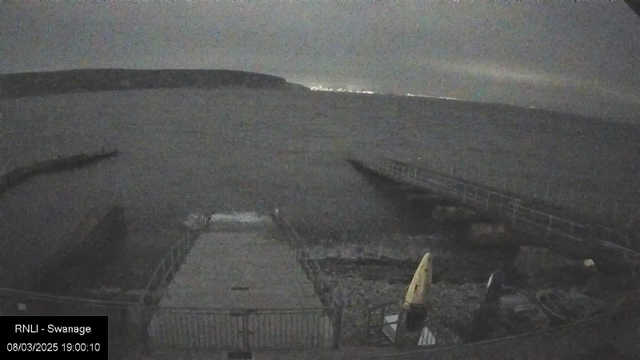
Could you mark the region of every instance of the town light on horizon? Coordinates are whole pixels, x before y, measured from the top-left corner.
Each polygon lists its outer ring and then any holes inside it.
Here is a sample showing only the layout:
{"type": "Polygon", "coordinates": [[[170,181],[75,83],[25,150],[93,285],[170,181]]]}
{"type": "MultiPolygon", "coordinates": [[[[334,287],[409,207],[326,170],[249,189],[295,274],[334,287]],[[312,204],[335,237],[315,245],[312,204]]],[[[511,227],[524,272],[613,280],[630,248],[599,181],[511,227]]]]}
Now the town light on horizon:
{"type": "MultiPolygon", "coordinates": [[[[386,94],[388,93],[370,91],[370,90],[353,89],[345,88],[340,87],[340,88],[325,87],[321,85],[317,85],[315,86],[309,86],[310,90],[314,91],[335,92],[351,93],[368,94],[386,94]]],[[[401,94],[392,94],[396,96],[419,97],[436,99],[453,100],[459,101],[463,99],[453,97],[439,96],[428,95],[411,93],[401,94]]]]}
{"type": "Polygon", "coordinates": [[[313,91],[317,91],[338,92],[356,93],[369,94],[374,94],[377,93],[369,90],[352,89],[346,88],[337,88],[323,87],[322,85],[318,85],[316,86],[312,86],[309,88],[313,91]]]}

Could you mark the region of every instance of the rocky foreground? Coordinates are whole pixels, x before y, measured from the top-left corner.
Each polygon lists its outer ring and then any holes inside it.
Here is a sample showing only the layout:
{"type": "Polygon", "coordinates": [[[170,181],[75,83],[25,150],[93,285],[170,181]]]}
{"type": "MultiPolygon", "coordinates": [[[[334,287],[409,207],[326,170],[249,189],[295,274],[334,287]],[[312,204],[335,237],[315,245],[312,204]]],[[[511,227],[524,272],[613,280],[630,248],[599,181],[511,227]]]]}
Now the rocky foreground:
{"type": "MultiPolygon", "coordinates": [[[[489,252],[477,251],[470,253],[446,245],[447,239],[441,236],[388,234],[364,244],[339,243],[329,240],[317,240],[306,249],[309,259],[315,261],[319,268],[319,276],[325,284],[321,295],[325,303],[340,303],[344,305],[342,335],[344,345],[391,344],[380,332],[383,316],[397,314],[403,297],[422,256],[428,251],[434,255],[433,285],[430,290],[430,302],[426,323],[440,345],[462,344],[469,341],[471,324],[487,293],[486,285],[490,274],[500,267],[499,257],[489,252]]],[[[508,326],[498,326],[490,330],[490,337],[494,338],[547,329],[561,320],[565,322],[583,320],[601,313],[616,296],[617,289],[607,289],[607,280],[582,264],[568,260],[540,249],[523,248],[514,263],[514,270],[509,274],[501,305],[508,326]],[[542,304],[560,298],[564,301],[561,306],[542,304]],[[559,316],[550,316],[550,312],[559,316]]]]}

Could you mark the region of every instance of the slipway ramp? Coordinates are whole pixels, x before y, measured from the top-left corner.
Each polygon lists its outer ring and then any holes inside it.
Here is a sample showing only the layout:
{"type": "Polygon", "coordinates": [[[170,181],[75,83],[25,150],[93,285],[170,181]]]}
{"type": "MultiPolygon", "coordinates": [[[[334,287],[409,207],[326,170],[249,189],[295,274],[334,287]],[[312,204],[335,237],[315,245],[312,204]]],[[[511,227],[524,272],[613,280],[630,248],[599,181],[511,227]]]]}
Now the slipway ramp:
{"type": "Polygon", "coordinates": [[[177,348],[231,350],[240,349],[249,350],[302,349],[332,347],[331,324],[312,285],[296,260],[295,253],[284,243],[276,239],[277,232],[271,218],[253,213],[236,213],[232,214],[217,214],[210,217],[205,232],[197,238],[185,261],[168,286],[152,318],[148,328],[151,348],[177,348]]]}

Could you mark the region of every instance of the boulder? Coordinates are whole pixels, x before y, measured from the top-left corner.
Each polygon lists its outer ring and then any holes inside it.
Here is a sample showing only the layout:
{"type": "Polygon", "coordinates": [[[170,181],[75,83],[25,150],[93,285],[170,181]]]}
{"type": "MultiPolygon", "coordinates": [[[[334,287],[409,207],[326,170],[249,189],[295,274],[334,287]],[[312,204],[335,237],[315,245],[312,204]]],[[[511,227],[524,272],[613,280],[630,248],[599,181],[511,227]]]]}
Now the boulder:
{"type": "Polygon", "coordinates": [[[437,221],[444,222],[462,222],[477,219],[478,217],[477,213],[471,209],[459,206],[436,206],[432,212],[432,218],[437,221]]]}
{"type": "Polygon", "coordinates": [[[467,232],[467,241],[471,244],[479,246],[494,245],[501,245],[514,244],[515,242],[511,233],[503,223],[476,223],[472,224],[467,232]]]}
{"type": "Polygon", "coordinates": [[[547,328],[550,322],[548,317],[540,306],[531,302],[532,301],[520,293],[503,295],[500,299],[501,314],[508,323],[517,327],[517,332],[523,332],[541,331],[547,328]]]}
{"type": "Polygon", "coordinates": [[[534,273],[540,271],[541,269],[556,268],[565,266],[578,265],[582,262],[566,258],[548,249],[539,247],[521,246],[518,256],[515,261],[515,265],[518,270],[523,273],[534,273]]]}

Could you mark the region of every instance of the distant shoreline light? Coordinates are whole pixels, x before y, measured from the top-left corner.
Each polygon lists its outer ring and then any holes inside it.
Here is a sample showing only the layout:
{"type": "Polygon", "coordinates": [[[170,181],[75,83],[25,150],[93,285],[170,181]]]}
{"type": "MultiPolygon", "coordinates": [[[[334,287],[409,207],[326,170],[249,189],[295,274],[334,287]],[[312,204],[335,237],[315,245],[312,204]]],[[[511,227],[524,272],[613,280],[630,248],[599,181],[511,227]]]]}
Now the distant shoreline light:
{"type": "Polygon", "coordinates": [[[312,86],[309,88],[313,91],[317,91],[338,92],[356,93],[369,94],[375,94],[375,92],[367,90],[354,90],[343,88],[336,88],[338,89],[331,88],[327,88],[320,86],[312,86]]]}
{"type": "Polygon", "coordinates": [[[404,96],[413,97],[421,97],[435,99],[451,100],[456,101],[465,101],[459,98],[442,96],[431,96],[429,95],[417,94],[408,93],[404,96]]]}
{"type": "MultiPolygon", "coordinates": [[[[316,86],[309,86],[310,90],[314,91],[335,92],[349,93],[372,94],[386,94],[388,93],[383,93],[366,90],[355,90],[343,88],[329,88],[320,85],[316,86]]],[[[406,94],[393,94],[396,96],[421,97],[425,98],[438,99],[451,100],[458,101],[462,101],[462,99],[451,97],[434,96],[419,94],[408,93],[406,94]]]]}

